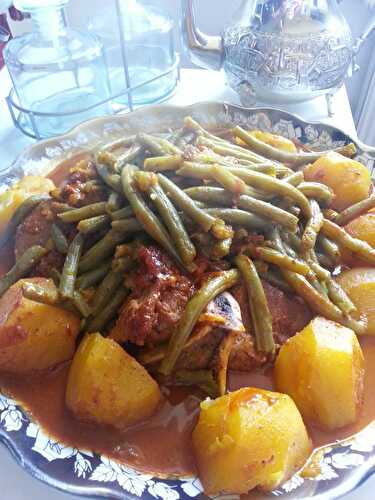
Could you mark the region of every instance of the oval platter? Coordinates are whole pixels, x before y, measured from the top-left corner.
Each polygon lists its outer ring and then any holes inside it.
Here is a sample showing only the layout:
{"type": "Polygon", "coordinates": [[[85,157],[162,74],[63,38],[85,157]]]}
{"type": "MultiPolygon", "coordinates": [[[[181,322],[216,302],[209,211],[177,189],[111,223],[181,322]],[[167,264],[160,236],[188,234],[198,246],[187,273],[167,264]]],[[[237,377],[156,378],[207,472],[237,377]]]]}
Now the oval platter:
{"type": "MultiPolygon", "coordinates": [[[[374,177],[375,169],[375,149],[364,145],[335,128],[321,123],[309,123],[294,115],[271,108],[244,108],[223,103],[205,102],[185,107],[162,105],[144,108],[125,115],[99,118],[83,123],[64,135],[36,143],[23,152],[0,178],[0,192],[4,190],[26,174],[46,174],[51,171],[62,161],[73,157],[108,139],[140,131],[161,132],[181,126],[184,116],[190,115],[206,127],[229,127],[237,123],[246,128],[256,128],[273,132],[304,143],[317,150],[333,148],[354,141],[358,148],[357,159],[367,166],[374,177]]],[[[171,479],[158,477],[138,471],[87,450],[79,450],[63,444],[48,436],[18,403],[0,392],[0,438],[21,466],[36,478],[67,493],[94,498],[158,500],[174,500],[205,499],[200,482],[194,477],[171,479]]],[[[277,497],[322,500],[337,498],[355,488],[375,471],[375,421],[352,438],[325,447],[315,452],[314,462],[320,462],[320,474],[312,479],[297,474],[277,490],[267,495],[254,494],[254,499],[277,497]]],[[[236,499],[233,495],[225,498],[236,499]]]]}

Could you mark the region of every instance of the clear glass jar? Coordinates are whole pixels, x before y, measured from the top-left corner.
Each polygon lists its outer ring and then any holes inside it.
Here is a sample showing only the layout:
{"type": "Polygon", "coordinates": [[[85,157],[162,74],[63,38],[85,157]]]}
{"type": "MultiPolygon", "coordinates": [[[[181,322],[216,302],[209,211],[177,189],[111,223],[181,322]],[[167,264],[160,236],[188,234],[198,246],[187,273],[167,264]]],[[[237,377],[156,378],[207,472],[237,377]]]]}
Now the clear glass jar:
{"type": "MultiPolygon", "coordinates": [[[[108,68],[111,92],[116,101],[126,105],[129,103],[127,95],[118,96],[129,87],[137,86],[162,74],[172,68],[176,63],[176,55],[174,43],[174,28],[173,21],[167,16],[161,13],[148,2],[137,0],[115,0],[106,4],[106,9],[91,17],[88,30],[99,35],[103,43],[106,61],[108,68]]],[[[132,93],[132,103],[136,105],[145,104],[159,101],[166,97],[175,89],[178,77],[177,68],[167,75],[139,88],[132,93]]]]}
{"type": "MultiPolygon", "coordinates": [[[[76,124],[93,117],[109,113],[108,104],[94,105],[110,97],[107,73],[102,52],[102,45],[99,39],[91,34],[77,32],[67,28],[63,8],[70,0],[16,0],[15,5],[19,10],[29,12],[32,18],[33,29],[31,33],[13,39],[6,46],[4,56],[20,106],[34,113],[27,117],[33,121],[40,137],[46,137],[66,132],[76,124]]],[[[32,129],[32,122],[28,125],[32,129]]]]}

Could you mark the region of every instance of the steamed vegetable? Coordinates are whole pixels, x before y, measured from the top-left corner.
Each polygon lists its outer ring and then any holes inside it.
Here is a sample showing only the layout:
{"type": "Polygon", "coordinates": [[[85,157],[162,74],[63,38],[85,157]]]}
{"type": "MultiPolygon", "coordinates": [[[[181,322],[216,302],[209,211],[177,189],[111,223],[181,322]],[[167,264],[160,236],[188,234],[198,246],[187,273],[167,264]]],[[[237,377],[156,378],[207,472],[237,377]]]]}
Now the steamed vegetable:
{"type": "Polygon", "coordinates": [[[353,331],[338,324],[321,317],[316,317],[300,332],[289,340],[282,346],[276,361],[274,375],[277,389],[291,396],[305,419],[313,422],[324,429],[333,430],[354,423],[359,417],[363,395],[364,373],[364,360],[360,345],[353,331]]]}
{"type": "Polygon", "coordinates": [[[77,350],[70,369],[66,393],[66,404],[76,417],[80,419],[113,426],[122,429],[141,420],[145,419],[154,413],[159,403],[161,395],[158,385],[141,365],[124,350],[121,346],[111,339],[106,339],[98,333],[93,333],[85,337],[77,350]]]}
{"type": "Polygon", "coordinates": [[[25,297],[23,293],[23,283],[33,283],[42,286],[51,292],[51,294],[57,295],[57,290],[52,281],[44,278],[31,278],[24,280],[20,280],[7,291],[0,299],[0,314],[1,318],[0,331],[0,371],[23,374],[52,368],[59,364],[72,358],[75,350],[75,344],[80,326],[80,318],[71,312],[59,307],[31,300],[25,297]]]}
{"type": "Polygon", "coordinates": [[[286,395],[249,387],[231,393],[214,400],[206,400],[202,402],[199,420],[193,432],[193,447],[201,481],[206,495],[216,495],[220,493],[244,494],[257,487],[263,490],[270,491],[292,476],[305,462],[311,453],[312,447],[300,414],[291,398],[286,395]]]}

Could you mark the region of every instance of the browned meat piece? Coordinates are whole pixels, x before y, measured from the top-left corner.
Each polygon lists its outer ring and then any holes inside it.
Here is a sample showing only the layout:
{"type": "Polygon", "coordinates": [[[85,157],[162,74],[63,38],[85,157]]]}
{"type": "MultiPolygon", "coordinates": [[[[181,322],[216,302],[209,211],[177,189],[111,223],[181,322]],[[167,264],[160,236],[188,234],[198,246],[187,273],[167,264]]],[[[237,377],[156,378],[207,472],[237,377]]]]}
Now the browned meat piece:
{"type": "Polygon", "coordinates": [[[59,195],[59,201],[66,203],[72,206],[79,207],[101,201],[105,201],[108,196],[106,188],[103,186],[98,185],[94,186],[89,186],[88,181],[98,180],[98,176],[94,164],[83,160],[71,169],[68,181],[61,187],[59,195]]]}
{"type": "MultiPolygon", "coordinates": [[[[273,329],[275,342],[280,345],[284,344],[288,338],[294,335],[303,328],[311,320],[312,316],[311,312],[307,306],[297,297],[289,297],[282,291],[263,281],[263,285],[273,320],[273,329]]],[[[251,335],[252,328],[246,291],[243,286],[238,286],[233,289],[232,293],[239,303],[241,308],[242,318],[247,332],[238,335],[231,354],[230,361],[230,368],[235,370],[250,371],[258,366],[262,365],[266,361],[266,357],[260,353],[256,352],[253,336],[251,335]]]]}
{"type": "MultiPolygon", "coordinates": [[[[192,335],[185,345],[181,354],[176,363],[176,370],[183,369],[193,370],[206,369],[210,364],[217,348],[226,333],[224,329],[207,324],[201,324],[196,327],[192,335]]],[[[167,343],[154,348],[141,351],[138,360],[150,370],[153,371],[164,357],[167,349],[167,343]]]]}
{"type": "Polygon", "coordinates": [[[139,247],[137,258],[139,265],[135,271],[129,276],[128,280],[133,291],[125,302],[120,311],[119,317],[109,336],[119,342],[129,341],[141,346],[145,344],[151,346],[159,344],[165,341],[169,338],[174,326],[178,321],[187,302],[194,292],[194,286],[191,280],[179,271],[168,256],[155,246],[139,247]]]}
{"type": "Polygon", "coordinates": [[[51,202],[47,201],[40,204],[27,216],[17,229],[15,239],[15,255],[18,259],[25,251],[25,250],[34,245],[38,245],[45,246],[50,237],[51,227],[55,216],[51,208],[51,202]]]}
{"type": "MultiPolygon", "coordinates": [[[[38,245],[45,246],[50,238],[51,227],[55,218],[55,214],[52,208],[53,202],[49,201],[40,204],[27,216],[23,222],[17,229],[15,239],[15,255],[17,260],[23,254],[26,249],[34,245],[38,245]]],[[[64,261],[64,256],[60,254],[55,250],[51,250],[40,261],[33,271],[33,276],[49,277],[51,268],[53,267],[61,271],[64,261]]]]}

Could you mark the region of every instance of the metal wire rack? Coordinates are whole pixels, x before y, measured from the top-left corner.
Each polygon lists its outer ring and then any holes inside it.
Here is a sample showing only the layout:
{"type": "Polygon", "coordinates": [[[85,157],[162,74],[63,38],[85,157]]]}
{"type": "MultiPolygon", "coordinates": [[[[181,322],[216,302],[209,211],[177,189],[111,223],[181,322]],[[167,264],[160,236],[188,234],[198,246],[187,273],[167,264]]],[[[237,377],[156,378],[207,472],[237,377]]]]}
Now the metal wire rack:
{"type": "Polygon", "coordinates": [[[134,86],[131,86],[127,67],[126,58],[124,64],[124,69],[127,85],[124,91],[113,95],[92,105],[69,112],[59,112],[53,113],[32,111],[21,106],[18,101],[14,89],[12,89],[6,99],[7,104],[14,124],[21,132],[30,137],[38,140],[43,138],[37,124],[37,117],[50,118],[79,115],[104,105],[109,105],[110,113],[115,114],[129,112],[144,105],[134,105],[133,100],[133,93],[138,90],[172,73],[177,72],[177,77],[175,85],[163,96],[153,102],[159,103],[164,101],[171,97],[175,92],[180,76],[180,62],[178,54],[176,54],[175,62],[165,71],[154,77],[134,86]],[[127,96],[127,105],[122,105],[118,103],[119,98],[127,96]]]}

